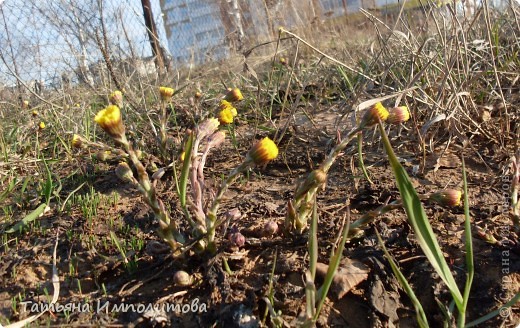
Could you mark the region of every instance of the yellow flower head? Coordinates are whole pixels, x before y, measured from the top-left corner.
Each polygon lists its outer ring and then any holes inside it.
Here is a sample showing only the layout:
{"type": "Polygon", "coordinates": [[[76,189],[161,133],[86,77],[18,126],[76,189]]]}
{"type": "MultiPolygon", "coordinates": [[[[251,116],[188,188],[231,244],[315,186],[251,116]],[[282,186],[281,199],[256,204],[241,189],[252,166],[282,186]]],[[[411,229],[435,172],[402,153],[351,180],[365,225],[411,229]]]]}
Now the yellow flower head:
{"type": "Polygon", "coordinates": [[[225,100],[221,100],[219,105],[219,109],[223,109],[233,107],[233,106],[229,101],[225,100]]]}
{"type": "Polygon", "coordinates": [[[396,107],[389,110],[389,115],[386,121],[387,123],[392,124],[397,124],[405,122],[409,120],[410,118],[410,114],[407,107],[405,106],[399,106],[401,107],[396,107]]]}
{"type": "Polygon", "coordinates": [[[84,143],[84,139],[80,136],[76,134],[74,134],[71,143],[72,147],[77,148],[83,148],[85,146],[84,143]]]}
{"type": "Polygon", "coordinates": [[[109,95],[109,100],[110,104],[120,106],[122,105],[123,95],[121,91],[117,90],[116,90],[109,95]]]}
{"type": "Polygon", "coordinates": [[[226,109],[223,109],[219,112],[218,117],[221,124],[229,124],[233,122],[233,120],[234,116],[232,110],[228,108],[224,108],[226,109]]]}
{"type": "Polygon", "coordinates": [[[38,112],[35,110],[32,111],[32,116],[34,117],[38,116],[38,112]]]}
{"type": "Polygon", "coordinates": [[[120,110],[118,106],[114,105],[108,105],[104,110],[99,111],[95,117],[95,122],[106,132],[112,137],[118,139],[122,138],[125,132],[125,128],[123,124],[120,110]]]}
{"type": "Polygon", "coordinates": [[[45,127],[46,126],[44,122],[40,122],[38,126],[40,130],[43,130],[45,127]]]}
{"type": "Polygon", "coordinates": [[[254,145],[248,153],[247,158],[253,161],[257,165],[263,165],[274,159],[278,156],[278,148],[276,144],[269,138],[265,137],[254,145]]]}
{"type": "Polygon", "coordinates": [[[380,101],[372,106],[366,111],[360,124],[360,128],[368,127],[372,126],[378,123],[378,121],[385,122],[389,115],[388,111],[381,103],[380,101]]]}
{"type": "Polygon", "coordinates": [[[159,89],[162,101],[169,101],[171,97],[172,97],[174,93],[174,89],[173,88],[165,87],[160,87],[159,89]]]}
{"type": "Polygon", "coordinates": [[[430,195],[429,199],[437,203],[442,206],[451,207],[459,206],[461,202],[461,199],[462,193],[460,190],[452,189],[445,189],[447,190],[440,191],[430,195]]]}
{"type": "Polygon", "coordinates": [[[237,110],[229,101],[223,100],[221,100],[219,107],[219,109],[224,110],[229,109],[227,110],[231,111],[233,117],[236,117],[238,113],[237,114],[237,110]]]}
{"type": "Polygon", "coordinates": [[[243,100],[243,97],[241,92],[240,89],[236,88],[230,89],[232,88],[230,88],[224,98],[224,100],[231,102],[237,102],[243,100]]]}

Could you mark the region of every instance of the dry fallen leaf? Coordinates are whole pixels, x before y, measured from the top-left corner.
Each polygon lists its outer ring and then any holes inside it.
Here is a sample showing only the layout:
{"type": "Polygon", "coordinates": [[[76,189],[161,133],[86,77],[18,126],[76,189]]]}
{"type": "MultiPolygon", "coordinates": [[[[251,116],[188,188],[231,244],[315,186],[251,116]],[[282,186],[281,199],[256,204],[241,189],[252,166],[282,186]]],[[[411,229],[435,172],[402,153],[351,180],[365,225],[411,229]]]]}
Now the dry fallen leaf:
{"type": "MultiPolygon", "coordinates": [[[[332,290],[339,300],[343,297],[353,288],[363,281],[367,279],[369,270],[367,266],[360,261],[348,259],[342,260],[334,277],[331,287],[332,290]]],[[[318,277],[325,278],[328,269],[328,265],[317,262],[316,272],[318,277]]]]}

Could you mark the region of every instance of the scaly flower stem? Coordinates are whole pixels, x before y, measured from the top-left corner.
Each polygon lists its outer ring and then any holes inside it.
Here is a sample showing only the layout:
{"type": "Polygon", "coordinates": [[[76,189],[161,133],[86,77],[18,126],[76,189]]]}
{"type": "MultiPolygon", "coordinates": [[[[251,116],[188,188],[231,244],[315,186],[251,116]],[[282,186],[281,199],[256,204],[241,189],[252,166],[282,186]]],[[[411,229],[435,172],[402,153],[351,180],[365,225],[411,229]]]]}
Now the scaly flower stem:
{"type": "Polygon", "coordinates": [[[163,202],[157,198],[155,188],[151,185],[149,177],[143,164],[139,160],[133,148],[124,135],[115,141],[121,144],[124,149],[128,154],[132,163],[137,171],[140,188],[138,188],[141,192],[146,202],[151,208],[155,216],[159,222],[159,233],[173,249],[179,248],[179,243],[183,243],[184,239],[181,234],[180,234],[174,221],[170,219],[163,202]]]}
{"type": "Polygon", "coordinates": [[[216,226],[217,212],[224,194],[228,189],[231,184],[235,181],[239,174],[247,170],[252,163],[250,160],[246,160],[241,164],[230,172],[228,176],[222,183],[216,195],[210,208],[207,213],[206,218],[206,225],[208,233],[207,237],[208,243],[208,248],[210,251],[215,249],[215,244],[214,239],[216,226]]]}
{"type": "MultiPolygon", "coordinates": [[[[291,229],[290,226],[294,227],[298,233],[302,233],[307,225],[307,220],[311,212],[313,203],[316,198],[315,195],[322,184],[322,182],[318,181],[314,177],[311,181],[307,181],[310,185],[308,191],[302,190],[305,192],[299,192],[295,195],[294,204],[296,215],[293,222],[288,222],[292,219],[286,220],[286,228],[291,229]]],[[[334,162],[340,154],[346,147],[348,144],[362,129],[361,127],[356,127],[351,130],[341,142],[334,147],[321,165],[318,170],[319,171],[326,175],[334,162]]],[[[316,174],[314,170],[311,174],[316,174]]],[[[313,176],[309,175],[308,179],[313,176]]]]}
{"type": "Polygon", "coordinates": [[[511,207],[513,223],[516,230],[520,232],[520,202],[518,198],[519,193],[520,189],[520,150],[517,150],[516,154],[513,158],[512,164],[513,168],[513,177],[511,185],[511,207]]]}
{"type": "Polygon", "coordinates": [[[346,147],[352,138],[356,136],[356,134],[362,130],[360,127],[355,127],[357,128],[352,129],[342,141],[333,148],[323,163],[321,164],[320,168],[323,172],[328,173],[328,171],[336,159],[339,155],[346,147]]]}
{"type": "Polygon", "coordinates": [[[163,161],[167,161],[168,160],[167,155],[166,145],[167,141],[166,128],[167,117],[166,110],[167,103],[165,101],[161,101],[161,106],[160,127],[160,132],[159,130],[160,136],[160,150],[163,161]]]}

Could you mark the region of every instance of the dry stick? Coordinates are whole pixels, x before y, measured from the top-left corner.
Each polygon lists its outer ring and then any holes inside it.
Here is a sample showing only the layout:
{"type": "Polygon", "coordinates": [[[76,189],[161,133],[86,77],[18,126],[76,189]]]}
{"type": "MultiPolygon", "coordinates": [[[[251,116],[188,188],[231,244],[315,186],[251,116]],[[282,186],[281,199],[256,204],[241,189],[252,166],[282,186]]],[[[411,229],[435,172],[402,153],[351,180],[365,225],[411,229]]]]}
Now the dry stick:
{"type": "MultiPolygon", "coordinates": [[[[363,73],[332,57],[321,51],[297,35],[284,29],[285,28],[280,28],[279,30],[284,33],[288,34],[297,39],[306,45],[326,58],[343,67],[355,73],[360,75],[378,85],[380,85],[380,83],[368,76],[363,73]]],[[[389,88],[393,90],[394,89],[389,87],[389,88]]]]}
{"type": "MultiPolygon", "coordinates": [[[[269,89],[270,89],[275,65],[274,64],[276,56],[277,55],[281,39],[281,33],[279,30],[277,42],[276,44],[275,53],[272,60],[271,66],[271,70],[269,76],[268,82],[266,90],[267,90],[266,97],[269,93],[269,89]]],[[[272,112],[272,109],[274,101],[274,97],[271,97],[270,107],[269,111],[272,112]]],[[[269,119],[272,123],[272,119],[270,116],[269,119]]]]}
{"type": "Polygon", "coordinates": [[[282,131],[279,137],[277,136],[279,131],[278,129],[273,139],[277,145],[278,144],[279,144],[283,138],[287,131],[291,122],[292,122],[294,115],[301,101],[304,90],[303,88],[296,96],[296,100],[293,104],[291,111],[287,120],[281,130],[282,131]]]}
{"type": "MultiPolygon", "coordinates": [[[[104,45],[102,45],[100,36],[99,35],[98,31],[96,31],[96,42],[101,52],[106,65],[109,72],[110,76],[114,82],[118,90],[123,90],[123,86],[122,85],[117,78],[115,73],[109,56],[107,50],[104,45]]],[[[106,38],[106,36],[103,31],[104,38],[106,38]]]]}
{"type": "MultiPolygon", "coordinates": [[[[108,40],[106,31],[106,27],[104,23],[103,12],[103,8],[101,5],[100,10],[100,20],[103,40],[103,44],[101,41],[101,38],[97,29],[95,34],[96,38],[96,42],[102,54],[103,60],[104,60],[110,75],[115,84],[117,89],[122,91],[124,90],[123,86],[116,75],[108,52],[108,40]]],[[[133,109],[137,111],[138,107],[136,101],[128,94],[124,94],[128,102],[133,109]]],[[[140,118],[140,115],[137,116],[140,118]]]]}
{"type": "MultiPolygon", "coordinates": [[[[282,105],[282,109],[280,115],[282,118],[285,111],[286,106],[292,78],[294,74],[294,68],[296,64],[296,60],[299,52],[299,42],[297,42],[295,56],[294,54],[293,64],[291,67],[287,84],[282,105]]],[[[278,143],[281,141],[287,129],[290,122],[297,107],[298,106],[294,106],[290,116],[287,121],[283,128],[282,133],[278,139],[278,129],[273,139],[278,143]]],[[[299,95],[297,102],[298,104],[300,101],[302,93],[303,94],[303,90],[299,95]]],[[[271,110],[274,99],[274,97],[271,102],[271,110]]]]}
{"type": "Polygon", "coordinates": [[[3,55],[1,51],[0,54],[0,58],[4,63],[6,65],[4,65],[15,78],[21,84],[33,95],[43,102],[51,106],[61,109],[63,109],[63,107],[48,101],[39,95],[30,88],[7,64],[3,55]]]}
{"type": "MultiPolygon", "coordinates": [[[[501,98],[502,104],[504,108],[506,120],[506,133],[509,137],[510,130],[509,123],[509,116],[507,110],[507,106],[504,95],[502,89],[495,61],[496,61],[495,55],[493,50],[493,46],[491,34],[491,25],[489,16],[489,12],[488,1],[484,0],[484,15],[488,40],[490,48],[489,52],[491,56],[493,68],[494,73],[499,92],[501,98]]],[[[504,137],[500,134],[500,138],[502,142],[502,146],[504,143],[504,137]]],[[[499,111],[500,116],[501,120],[503,118],[502,111],[499,111]]]]}

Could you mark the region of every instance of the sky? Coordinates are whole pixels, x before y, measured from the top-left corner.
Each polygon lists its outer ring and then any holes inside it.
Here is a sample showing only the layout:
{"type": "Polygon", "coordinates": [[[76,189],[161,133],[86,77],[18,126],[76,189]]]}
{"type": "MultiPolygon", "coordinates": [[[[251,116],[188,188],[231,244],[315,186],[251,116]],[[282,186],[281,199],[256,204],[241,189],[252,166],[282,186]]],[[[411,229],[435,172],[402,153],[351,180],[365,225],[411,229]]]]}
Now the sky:
{"type": "MultiPolygon", "coordinates": [[[[71,70],[77,66],[82,53],[80,43],[77,37],[80,25],[84,36],[84,45],[88,62],[96,62],[102,58],[95,40],[95,29],[100,27],[99,21],[98,0],[0,0],[0,56],[0,84],[14,85],[15,81],[14,70],[24,81],[43,80],[45,84],[49,84],[65,70],[71,70]]],[[[104,16],[112,55],[124,58],[129,57],[132,52],[139,57],[152,56],[144,22],[140,0],[103,0],[104,16]]],[[[153,12],[160,38],[164,43],[164,47],[168,48],[161,14],[159,0],[151,0],[153,12]]]]}
{"type": "MultiPolygon", "coordinates": [[[[0,85],[15,85],[17,75],[25,82],[37,80],[42,81],[46,85],[56,84],[63,72],[71,72],[78,67],[82,59],[82,48],[84,51],[86,61],[92,63],[101,61],[102,57],[96,42],[95,30],[100,28],[99,3],[103,4],[104,20],[108,36],[110,53],[113,59],[122,59],[129,58],[133,55],[139,58],[151,56],[151,52],[143,16],[140,0],[0,0],[0,85]],[[78,37],[79,31],[83,32],[84,41],[81,48],[78,37]]],[[[150,0],[160,39],[164,49],[169,48],[164,27],[159,0],[150,0]]],[[[379,6],[397,2],[397,0],[375,0],[379,6]]],[[[323,3],[338,4],[343,0],[321,0],[323,3]]],[[[501,3],[507,0],[489,0],[490,5],[501,3]]],[[[358,0],[348,0],[347,4],[355,6],[358,0]]],[[[478,4],[481,0],[475,0],[478,4]]]]}

